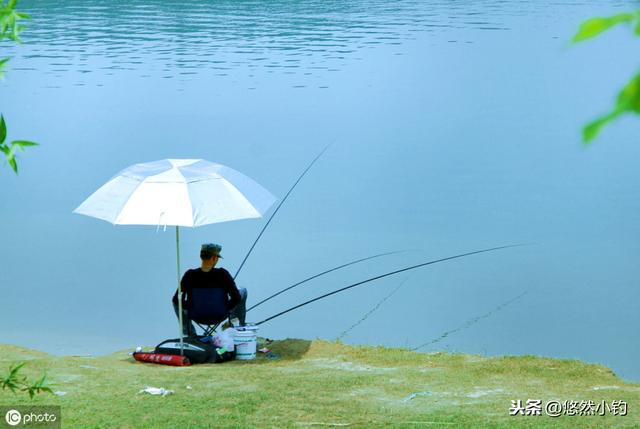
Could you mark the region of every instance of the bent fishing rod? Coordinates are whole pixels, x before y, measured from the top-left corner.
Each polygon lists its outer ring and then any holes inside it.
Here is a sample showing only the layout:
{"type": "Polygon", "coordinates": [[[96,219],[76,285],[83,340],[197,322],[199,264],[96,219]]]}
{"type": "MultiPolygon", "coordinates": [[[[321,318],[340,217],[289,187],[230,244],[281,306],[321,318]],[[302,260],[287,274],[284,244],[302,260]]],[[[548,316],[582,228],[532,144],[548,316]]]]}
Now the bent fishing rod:
{"type": "Polygon", "coordinates": [[[505,307],[518,300],[530,292],[526,290],[517,296],[499,305],[493,309],[486,313],[468,320],[458,327],[454,329],[445,332],[435,339],[420,345],[411,349],[412,351],[416,351],[419,349],[441,341],[448,337],[448,336],[457,332],[463,330],[501,310],[505,307]]]}
{"type": "Polygon", "coordinates": [[[317,155],[307,167],[300,175],[288,191],[284,197],[280,202],[264,226],[251,246],[249,250],[244,258],[241,263],[233,278],[235,280],[240,272],[249,256],[274,217],[280,208],[297,185],[305,175],[311,168],[320,157],[324,154],[331,144],[329,144],[317,155]]]}
{"type": "Polygon", "coordinates": [[[397,251],[383,253],[363,258],[335,267],[312,276],[298,282],[291,286],[285,288],[266,298],[247,309],[247,312],[258,306],[283,293],[287,291],[303,284],[307,282],[323,275],[354,264],[368,260],[380,257],[404,252],[405,250],[397,251]]]}
{"type": "Polygon", "coordinates": [[[405,284],[409,277],[407,277],[390,293],[388,294],[381,300],[359,320],[341,333],[336,339],[336,341],[339,341],[351,331],[362,323],[372,314],[380,308],[385,301],[386,301],[393,295],[405,284]]]}
{"type": "Polygon", "coordinates": [[[344,291],[382,278],[421,267],[437,263],[481,253],[489,252],[508,248],[525,246],[530,244],[521,243],[496,247],[474,251],[434,260],[411,266],[396,270],[361,281],[325,294],[292,307],[265,319],[255,324],[255,325],[259,325],[292,311],[319,300],[344,291]]]}

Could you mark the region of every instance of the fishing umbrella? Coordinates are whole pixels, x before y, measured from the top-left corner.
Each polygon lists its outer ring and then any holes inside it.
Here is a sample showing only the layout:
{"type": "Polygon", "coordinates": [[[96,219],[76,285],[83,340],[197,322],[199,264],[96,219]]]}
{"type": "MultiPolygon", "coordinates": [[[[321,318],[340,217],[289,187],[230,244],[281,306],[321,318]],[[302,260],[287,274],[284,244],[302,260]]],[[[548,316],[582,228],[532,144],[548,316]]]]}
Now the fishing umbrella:
{"type": "Polygon", "coordinates": [[[199,159],[168,159],[153,162],[136,164],[121,171],[85,200],[74,212],[104,220],[113,224],[136,225],[175,226],[180,336],[182,347],[182,294],[180,282],[179,226],[193,227],[220,222],[261,217],[275,201],[275,197],[255,181],[233,169],[226,166],[199,159]]]}

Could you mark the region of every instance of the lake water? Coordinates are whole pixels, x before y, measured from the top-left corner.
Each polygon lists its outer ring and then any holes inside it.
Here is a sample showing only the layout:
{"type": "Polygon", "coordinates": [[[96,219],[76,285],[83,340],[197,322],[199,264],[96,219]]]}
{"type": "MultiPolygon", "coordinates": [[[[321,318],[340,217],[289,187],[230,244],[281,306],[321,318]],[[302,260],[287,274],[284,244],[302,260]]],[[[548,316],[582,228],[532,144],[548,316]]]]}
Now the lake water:
{"type": "MultiPolygon", "coordinates": [[[[521,242],[537,244],[449,261],[368,283],[263,324],[260,334],[272,338],[342,338],[346,343],[398,346],[489,355],[532,354],[604,363],[627,380],[639,380],[640,224],[638,118],[624,118],[607,128],[589,149],[580,145],[580,126],[608,109],[617,91],[637,69],[637,40],[624,28],[575,47],[568,42],[583,19],[632,9],[635,2],[371,1],[40,1],[19,2],[33,17],[23,35],[24,45],[0,42],[1,56],[12,55],[5,80],[0,83],[0,109],[7,121],[10,139],[29,139],[41,144],[19,157],[20,175],[1,167],[0,208],[0,340],[60,354],[107,353],[140,345],[153,345],[178,333],[169,299],[176,286],[174,230],[143,226],[116,226],[70,212],[119,170],[132,164],[168,158],[201,158],[231,166],[248,175],[282,198],[301,171],[328,143],[332,145],[284,203],[237,279],[249,292],[250,304],[307,277],[346,262],[387,251],[408,250],[331,273],[283,295],[248,314],[256,322],[283,309],[336,288],[406,266],[479,249],[521,242]]],[[[200,242],[223,244],[223,266],[234,272],[264,223],[262,218],[182,230],[182,270],[197,265],[200,242]]]]}

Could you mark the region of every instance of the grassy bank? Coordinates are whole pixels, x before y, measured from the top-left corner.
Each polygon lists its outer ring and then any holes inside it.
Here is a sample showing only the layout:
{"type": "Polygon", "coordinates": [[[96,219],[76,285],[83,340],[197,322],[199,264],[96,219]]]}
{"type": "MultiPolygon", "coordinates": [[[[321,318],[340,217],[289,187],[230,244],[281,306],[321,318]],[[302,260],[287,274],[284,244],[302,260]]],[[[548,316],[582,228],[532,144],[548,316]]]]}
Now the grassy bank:
{"type": "Polygon", "coordinates": [[[486,358],[478,356],[441,353],[424,354],[379,347],[354,347],[325,341],[283,340],[268,345],[279,358],[273,360],[260,355],[256,361],[174,367],[135,362],[125,351],[102,357],[58,357],[10,345],[0,345],[0,372],[4,373],[12,363],[28,360],[25,373],[34,379],[46,368],[52,390],[66,392],[63,396],[40,394],[31,402],[25,394],[15,396],[7,391],[0,391],[0,404],[61,405],[64,428],[157,428],[330,427],[431,427],[532,428],[560,427],[569,428],[640,427],[640,385],[625,383],[604,366],[585,364],[579,361],[551,359],[529,356],[486,358]],[[551,400],[593,401],[597,404],[621,400],[628,404],[627,416],[599,415],[549,417],[545,415],[544,404],[551,400]],[[511,400],[541,399],[543,405],[542,416],[509,416],[511,400]],[[155,396],[137,393],[148,385],[174,390],[173,395],[155,396]]]}

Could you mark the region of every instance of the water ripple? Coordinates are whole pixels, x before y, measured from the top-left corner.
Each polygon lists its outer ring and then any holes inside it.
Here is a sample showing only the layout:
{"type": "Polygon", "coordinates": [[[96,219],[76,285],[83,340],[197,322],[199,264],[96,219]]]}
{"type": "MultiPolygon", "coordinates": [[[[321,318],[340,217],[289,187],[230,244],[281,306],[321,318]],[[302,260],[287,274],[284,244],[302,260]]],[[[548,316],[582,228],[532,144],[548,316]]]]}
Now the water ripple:
{"type": "Polygon", "coordinates": [[[25,45],[17,47],[3,43],[10,55],[27,60],[29,64],[15,64],[23,70],[43,66],[57,72],[88,73],[92,70],[141,70],[146,75],[161,75],[168,78],[173,74],[169,69],[179,68],[179,75],[192,75],[194,69],[204,72],[229,69],[239,66],[248,68],[279,69],[299,68],[328,71],[341,70],[345,60],[357,61],[362,50],[381,45],[396,46],[415,38],[417,33],[443,36],[442,43],[460,40],[447,34],[458,29],[484,31],[508,31],[507,18],[514,15],[525,16],[538,10],[527,2],[519,2],[514,6],[508,2],[497,0],[479,3],[458,0],[428,2],[412,0],[399,0],[392,4],[379,0],[305,0],[293,2],[286,0],[261,1],[253,0],[186,1],[168,0],[131,1],[113,0],[107,3],[97,0],[76,1],[44,0],[24,0],[19,6],[34,17],[24,34],[25,45]],[[93,67],[87,65],[91,61],[101,62],[101,66],[93,67]]]}

